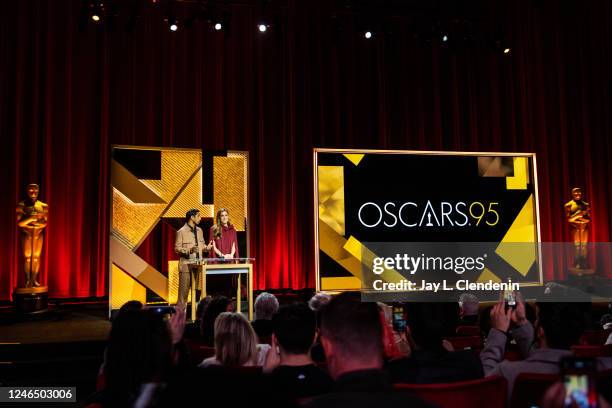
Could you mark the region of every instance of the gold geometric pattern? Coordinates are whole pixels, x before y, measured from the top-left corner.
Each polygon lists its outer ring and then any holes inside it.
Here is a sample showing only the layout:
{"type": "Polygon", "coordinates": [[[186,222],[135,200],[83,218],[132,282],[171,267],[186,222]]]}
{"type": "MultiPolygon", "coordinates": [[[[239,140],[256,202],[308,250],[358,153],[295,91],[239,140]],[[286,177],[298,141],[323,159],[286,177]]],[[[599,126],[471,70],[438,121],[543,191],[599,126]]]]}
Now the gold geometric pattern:
{"type": "MultiPolygon", "coordinates": [[[[378,258],[378,255],[372,251],[351,235],[343,247],[361,263],[369,269],[372,264],[373,266],[374,258],[378,258]]],[[[395,283],[402,281],[404,278],[401,274],[394,269],[386,269],[379,276],[384,282],[395,283]]]]}
{"type": "Polygon", "coordinates": [[[359,259],[346,250],[345,247],[347,240],[332,229],[327,224],[320,220],[319,221],[320,248],[323,252],[349,272],[360,279],[361,279],[361,265],[359,259]]]}
{"type": "Polygon", "coordinates": [[[202,151],[192,151],[162,150],[161,155],[161,180],[140,180],[147,186],[168,203],[174,198],[177,193],[185,184],[189,179],[202,165],[202,151]]]}
{"type": "Polygon", "coordinates": [[[536,227],[534,223],[535,216],[534,215],[533,195],[530,195],[528,199],[508,230],[497,248],[495,252],[520,273],[524,276],[526,276],[533,263],[536,261],[537,253],[535,242],[536,242],[536,227]]]}
{"type": "Polygon", "coordinates": [[[158,221],[158,219],[167,204],[156,204],[140,203],[136,204],[132,202],[124,195],[113,186],[112,221],[112,234],[131,250],[135,250],[138,245],[158,221]]]}
{"type": "Polygon", "coordinates": [[[202,197],[203,185],[202,151],[193,149],[175,149],[118,147],[122,149],[152,150],[161,152],[161,180],[138,179],[116,161],[112,162],[112,226],[109,252],[111,267],[111,298],[109,304],[110,309],[116,309],[128,300],[136,299],[146,302],[146,288],[155,292],[166,301],[176,302],[178,287],[178,261],[169,261],[169,279],[134,253],[137,248],[147,237],[162,218],[183,218],[188,209],[197,208],[204,218],[213,218],[215,206],[223,206],[229,209],[238,231],[244,231],[248,212],[247,186],[248,152],[228,152],[228,157],[214,157],[213,164],[214,191],[213,204],[202,204],[203,198],[210,199],[210,197],[202,197]],[[139,201],[135,203],[130,197],[139,201]]]}
{"type": "Polygon", "coordinates": [[[185,187],[165,212],[163,213],[162,218],[183,218],[188,210],[194,208],[199,210],[203,218],[213,218],[213,213],[214,209],[212,205],[206,204],[202,204],[202,174],[203,170],[201,167],[193,178],[189,181],[185,187]],[[198,200],[194,201],[195,197],[198,200]]]}
{"type": "MultiPolygon", "coordinates": [[[[242,172],[244,176],[242,177],[243,181],[242,192],[243,207],[245,212],[245,217],[247,213],[246,209],[248,208],[248,176],[247,178],[248,172],[248,152],[238,151],[231,151],[227,153],[227,158],[240,158],[242,165],[242,172]]],[[[242,232],[242,229],[238,230],[242,232]]]]}
{"type": "Polygon", "coordinates": [[[146,303],[146,288],[114,264],[111,267],[111,272],[112,276],[111,280],[110,297],[110,309],[117,309],[130,300],[137,300],[143,303],[146,303]]]}
{"type": "Polygon", "coordinates": [[[366,154],[344,154],[345,157],[352,162],[355,166],[359,165],[360,161],[362,160],[365,155],[366,154]]]}
{"type": "MultiPolygon", "coordinates": [[[[176,304],[178,301],[179,277],[179,261],[173,260],[168,262],[168,304],[176,304]]],[[[198,284],[198,289],[201,289],[202,285],[202,274],[200,274],[200,281],[198,284]]],[[[188,295],[187,300],[188,304],[191,300],[191,291],[188,291],[188,295]]]]}
{"type": "Polygon", "coordinates": [[[482,283],[491,282],[495,282],[500,283],[501,279],[495,274],[487,268],[485,267],[483,271],[479,277],[477,278],[477,282],[482,283]]]}
{"type": "Polygon", "coordinates": [[[528,157],[513,157],[514,176],[510,177],[506,177],[506,188],[509,190],[523,190],[527,189],[527,185],[529,182],[529,176],[528,157]]]}
{"type": "Polygon", "coordinates": [[[111,255],[112,264],[117,266],[130,275],[139,282],[147,287],[164,299],[167,299],[167,281],[166,277],[128,248],[112,236],[109,243],[109,251],[111,255]]]}
{"type": "Polygon", "coordinates": [[[318,181],[319,179],[318,197],[319,219],[324,222],[338,234],[341,236],[345,236],[345,214],[344,191],[344,175],[342,166],[318,166],[318,181]]]}
{"type": "Polygon", "coordinates": [[[233,156],[228,157],[218,156],[213,157],[214,189],[214,202],[216,205],[214,217],[218,208],[228,208],[231,221],[237,231],[245,231],[246,209],[246,201],[245,203],[246,191],[245,187],[246,179],[245,165],[246,163],[245,157],[233,156]]]}

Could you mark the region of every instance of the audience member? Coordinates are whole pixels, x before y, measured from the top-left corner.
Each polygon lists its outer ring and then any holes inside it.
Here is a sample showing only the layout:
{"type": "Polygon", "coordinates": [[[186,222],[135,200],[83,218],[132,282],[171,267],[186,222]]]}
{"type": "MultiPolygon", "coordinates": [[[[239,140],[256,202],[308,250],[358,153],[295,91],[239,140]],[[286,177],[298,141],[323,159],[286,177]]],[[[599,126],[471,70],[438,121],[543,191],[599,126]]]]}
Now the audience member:
{"type": "Polygon", "coordinates": [[[308,305],[313,312],[315,312],[317,320],[317,328],[319,325],[320,321],[319,319],[321,310],[327,305],[332,298],[332,296],[325,292],[318,292],[309,300],[308,305]]]}
{"type": "Polygon", "coordinates": [[[486,338],[491,328],[491,319],[490,317],[493,306],[487,306],[481,310],[479,314],[479,326],[482,338],[486,338]]]}
{"type": "Polygon", "coordinates": [[[329,372],[335,383],[331,393],[312,398],[308,405],[315,407],[389,407],[408,406],[417,407],[427,405],[410,394],[394,391],[387,374],[383,371],[382,331],[378,306],[374,303],[361,302],[360,293],[344,292],[334,297],[323,310],[321,321],[321,340],[326,356],[329,372]]]}
{"type": "Polygon", "coordinates": [[[212,347],[214,346],[214,328],[217,317],[222,313],[232,311],[232,304],[231,300],[224,296],[220,295],[213,298],[203,312],[201,323],[201,334],[203,343],[207,346],[212,347]]]}
{"type": "Polygon", "coordinates": [[[442,383],[482,378],[484,375],[482,365],[477,355],[471,350],[452,351],[452,345],[444,340],[449,322],[453,318],[443,303],[410,303],[406,305],[407,311],[407,332],[408,342],[412,350],[409,357],[397,359],[390,361],[386,365],[393,382],[412,383],[442,383]]]}
{"type": "Polygon", "coordinates": [[[310,352],[315,336],[315,313],[304,303],[282,306],[273,318],[272,350],[268,354],[266,371],[271,371],[270,379],[275,392],[290,399],[303,398],[328,392],[331,388],[331,378],[314,364],[310,356],[310,352]]]}
{"type": "Polygon", "coordinates": [[[271,322],[273,315],[279,310],[279,303],[277,299],[273,294],[266,292],[261,292],[256,298],[254,304],[254,309],[255,319],[251,323],[259,339],[259,343],[269,343],[272,335],[272,322],[271,322]]]}
{"type": "Polygon", "coordinates": [[[212,300],[212,296],[206,296],[199,301],[197,306],[196,311],[195,321],[186,324],[184,337],[187,339],[196,339],[201,336],[202,318],[204,312],[212,300]]]}
{"type": "Polygon", "coordinates": [[[205,359],[200,365],[200,367],[207,367],[213,365],[219,365],[229,367],[252,366],[263,366],[270,346],[266,344],[257,344],[257,337],[252,327],[248,321],[241,313],[223,312],[217,317],[214,327],[214,334],[215,356],[205,359]]]}
{"type": "MultiPolygon", "coordinates": [[[[524,301],[518,295],[516,309],[506,308],[502,299],[491,309],[491,328],[481,355],[481,359],[486,375],[502,375],[508,380],[509,396],[512,392],[514,382],[518,374],[525,372],[534,373],[559,373],[560,367],[560,361],[563,357],[571,355],[570,346],[577,344],[584,329],[585,312],[582,304],[574,303],[541,302],[536,304],[536,320],[535,329],[526,317],[524,301]],[[509,337],[515,340],[521,352],[526,358],[521,361],[503,361],[505,352],[506,342],[509,337]],[[533,347],[534,337],[540,347],[533,347]]],[[[598,359],[599,368],[605,368],[612,365],[609,359],[598,359]]]]}
{"type": "Polygon", "coordinates": [[[112,324],[103,370],[105,387],[101,392],[93,396],[89,402],[99,402],[102,406],[117,407],[148,406],[164,386],[169,377],[174,364],[173,349],[181,340],[185,322],[185,313],[183,307],[177,307],[176,312],[166,321],[165,317],[151,309],[138,308],[137,302],[128,302],[117,315],[112,324]]]}
{"type": "Polygon", "coordinates": [[[473,294],[469,293],[464,293],[460,295],[458,304],[460,309],[459,314],[459,325],[464,325],[469,326],[478,324],[479,308],[479,301],[478,297],[473,294]]]}
{"type": "Polygon", "coordinates": [[[308,305],[315,313],[316,319],[316,337],[313,345],[311,349],[311,356],[313,360],[318,363],[321,363],[325,361],[325,354],[319,339],[320,318],[322,309],[328,304],[332,297],[328,293],[324,292],[318,292],[309,300],[308,305]]]}

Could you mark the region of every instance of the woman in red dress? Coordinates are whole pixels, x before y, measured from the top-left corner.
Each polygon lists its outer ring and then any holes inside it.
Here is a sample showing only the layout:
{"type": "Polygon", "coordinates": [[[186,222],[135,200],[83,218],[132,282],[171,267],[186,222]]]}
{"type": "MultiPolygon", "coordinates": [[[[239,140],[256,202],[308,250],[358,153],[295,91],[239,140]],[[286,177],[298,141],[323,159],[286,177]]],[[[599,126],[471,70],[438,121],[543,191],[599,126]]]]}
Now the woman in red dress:
{"type": "Polygon", "coordinates": [[[214,224],[210,229],[209,236],[209,241],[212,242],[212,255],[218,258],[229,259],[238,258],[239,254],[236,229],[234,227],[230,222],[227,209],[223,208],[218,210],[214,224]]]}

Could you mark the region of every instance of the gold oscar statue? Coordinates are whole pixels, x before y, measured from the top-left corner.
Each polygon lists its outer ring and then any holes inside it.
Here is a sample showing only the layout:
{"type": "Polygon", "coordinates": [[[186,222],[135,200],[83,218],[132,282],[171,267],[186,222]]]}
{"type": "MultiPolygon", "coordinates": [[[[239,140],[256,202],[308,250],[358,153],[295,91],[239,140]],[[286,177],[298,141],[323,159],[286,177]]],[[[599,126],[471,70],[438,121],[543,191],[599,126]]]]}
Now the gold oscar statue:
{"type": "Polygon", "coordinates": [[[38,184],[29,184],[27,187],[27,198],[17,204],[16,211],[17,221],[17,225],[21,233],[21,248],[24,262],[25,282],[25,288],[37,288],[41,286],[38,280],[40,268],[40,257],[43,246],[43,233],[48,221],[48,205],[38,200],[39,188],[38,184]]]}
{"type": "Polygon", "coordinates": [[[566,218],[570,225],[574,247],[574,268],[578,270],[588,270],[587,254],[588,232],[588,227],[591,220],[590,215],[591,209],[590,204],[583,200],[583,194],[581,188],[576,187],[571,190],[572,200],[568,202],[564,205],[566,218]]]}

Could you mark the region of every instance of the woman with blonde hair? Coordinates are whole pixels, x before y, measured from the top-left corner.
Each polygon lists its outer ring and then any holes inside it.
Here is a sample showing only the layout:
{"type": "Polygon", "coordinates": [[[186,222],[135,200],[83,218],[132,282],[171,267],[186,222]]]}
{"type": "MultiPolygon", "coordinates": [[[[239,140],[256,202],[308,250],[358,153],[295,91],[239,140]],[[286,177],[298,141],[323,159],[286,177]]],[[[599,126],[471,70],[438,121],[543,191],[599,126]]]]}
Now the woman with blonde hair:
{"type": "Polygon", "coordinates": [[[266,344],[257,344],[257,337],[252,327],[247,319],[240,313],[223,312],[215,320],[214,331],[215,356],[203,360],[199,367],[207,367],[212,365],[233,366],[231,367],[244,366],[263,366],[270,346],[266,344]]]}

